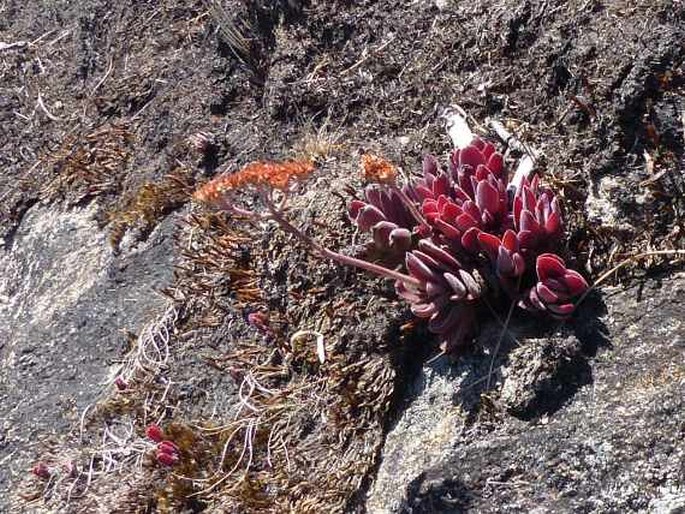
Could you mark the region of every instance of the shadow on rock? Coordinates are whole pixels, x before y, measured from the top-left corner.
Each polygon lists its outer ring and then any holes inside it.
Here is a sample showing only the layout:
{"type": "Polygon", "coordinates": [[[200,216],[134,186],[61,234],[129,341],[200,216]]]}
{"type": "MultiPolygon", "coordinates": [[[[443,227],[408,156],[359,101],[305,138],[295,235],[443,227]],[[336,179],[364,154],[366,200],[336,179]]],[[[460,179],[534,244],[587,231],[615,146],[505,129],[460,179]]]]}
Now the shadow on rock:
{"type": "Polygon", "coordinates": [[[439,513],[443,514],[467,512],[472,505],[472,494],[465,484],[455,479],[434,482],[425,478],[427,474],[423,473],[409,484],[406,504],[401,512],[406,514],[433,513],[439,513]]]}
{"type": "Polygon", "coordinates": [[[522,420],[529,420],[553,414],[569,401],[580,388],[593,382],[589,360],[602,348],[610,347],[607,328],[600,317],[607,312],[599,294],[593,293],[586,298],[572,322],[564,324],[515,315],[503,335],[501,326],[493,322],[484,326],[476,344],[483,350],[482,354],[466,357],[456,363],[458,374],[466,376],[455,390],[454,402],[467,412],[471,421],[482,410],[485,397],[497,407],[522,420]]]}

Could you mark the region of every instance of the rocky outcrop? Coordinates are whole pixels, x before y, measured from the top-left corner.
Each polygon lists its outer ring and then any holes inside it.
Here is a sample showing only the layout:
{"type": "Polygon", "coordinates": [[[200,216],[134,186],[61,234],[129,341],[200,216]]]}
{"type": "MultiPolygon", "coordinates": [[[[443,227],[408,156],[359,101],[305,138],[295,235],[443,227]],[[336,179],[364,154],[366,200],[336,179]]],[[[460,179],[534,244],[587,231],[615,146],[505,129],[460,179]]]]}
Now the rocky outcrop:
{"type": "Polygon", "coordinates": [[[601,297],[607,311],[596,320],[602,328],[592,336],[600,338],[601,345],[595,349],[588,329],[592,313],[586,307],[573,333],[540,339],[525,338],[497,361],[491,389],[481,389],[488,367],[473,375],[473,362],[460,362],[453,366],[442,364],[425,365],[418,377],[408,405],[387,437],[377,479],[367,502],[368,512],[380,513],[537,512],[681,512],[685,507],[683,431],[685,427],[685,305],[685,273],[676,273],[629,288],[605,288],[601,297]],[[481,395],[479,403],[464,404],[462,399],[473,395],[474,383],[481,395]],[[545,397],[562,402],[544,409],[545,397]]]}
{"type": "Polygon", "coordinates": [[[35,204],[25,215],[19,228],[0,250],[0,452],[0,502],[7,501],[3,496],[11,491],[9,485],[27,474],[35,461],[37,444],[43,453],[51,443],[59,445],[59,435],[77,427],[83,410],[102,393],[128,343],[127,333],[136,332],[147,319],[163,308],[165,299],[155,291],[169,284],[173,267],[173,252],[163,234],[172,220],[165,224],[145,243],[115,256],[106,241],[106,235],[97,224],[92,206],[65,210],[35,204]]]}

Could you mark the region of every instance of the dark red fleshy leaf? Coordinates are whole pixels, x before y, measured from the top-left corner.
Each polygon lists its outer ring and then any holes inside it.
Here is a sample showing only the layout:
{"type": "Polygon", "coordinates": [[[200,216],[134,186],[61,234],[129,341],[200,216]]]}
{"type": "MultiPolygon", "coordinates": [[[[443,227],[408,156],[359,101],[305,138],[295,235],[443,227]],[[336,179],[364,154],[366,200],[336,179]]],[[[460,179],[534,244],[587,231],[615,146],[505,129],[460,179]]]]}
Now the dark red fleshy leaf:
{"type": "Polygon", "coordinates": [[[350,201],[349,213],[350,217],[354,220],[357,218],[360,211],[366,204],[366,203],[360,200],[355,200],[350,201]]]}
{"type": "Polygon", "coordinates": [[[481,247],[490,257],[493,260],[497,259],[498,254],[501,243],[500,239],[493,235],[489,233],[485,232],[480,232],[477,237],[481,247]]]}
{"type": "Polygon", "coordinates": [[[405,260],[406,266],[410,274],[422,281],[426,282],[430,280],[437,280],[437,275],[430,268],[411,252],[406,254],[405,260]]]}
{"type": "Polygon", "coordinates": [[[428,198],[432,198],[434,197],[433,193],[431,189],[423,185],[417,185],[415,189],[417,195],[422,201],[428,198]]]}
{"type": "Polygon", "coordinates": [[[461,231],[454,226],[438,218],[439,219],[434,219],[433,223],[434,223],[436,228],[445,235],[448,239],[454,239],[458,240],[461,236],[461,231]]]}
{"type": "Polygon", "coordinates": [[[503,156],[498,153],[494,153],[487,159],[487,166],[495,176],[501,178],[503,174],[504,165],[503,156]]]}
{"type": "Polygon", "coordinates": [[[479,164],[485,164],[483,155],[477,147],[470,145],[460,151],[459,156],[459,166],[469,165],[475,169],[479,164]]]}
{"type": "Polygon", "coordinates": [[[533,232],[529,231],[520,231],[517,235],[518,242],[521,248],[530,248],[534,247],[536,243],[538,238],[533,232]]]}
{"type": "Polygon", "coordinates": [[[441,263],[441,262],[422,250],[413,250],[412,254],[416,257],[427,266],[435,273],[438,273],[439,270],[447,271],[447,267],[441,263]]]}
{"type": "Polygon", "coordinates": [[[498,191],[491,184],[486,181],[482,181],[477,185],[476,196],[476,204],[480,209],[481,211],[486,210],[492,213],[498,213],[500,204],[498,191]]]}
{"type": "Polygon", "coordinates": [[[480,137],[475,137],[471,142],[469,146],[472,146],[476,148],[480,151],[482,152],[484,150],[488,143],[480,137]]]}
{"type": "Polygon", "coordinates": [[[433,298],[444,294],[448,292],[447,284],[440,282],[436,282],[430,281],[432,282],[427,282],[425,290],[428,297],[432,299],[433,298]]]}
{"type": "Polygon", "coordinates": [[[449,252],[439,247],[429,240],[425,239],[418,242],[419,250],[430,256],[443,265],[448,270],[456,270],[462,267],[460,262],[449,252]]]}
{"type": "Polygon", "coordinates": [[[421,299],[421,293],[413,288],[408,288],[403,282],[397,281],[395,284],[395,290],[398,296],[404,299],[411,304],[419,303],[421,299]]]}
{"type": "Polygon", "coordinates": [[[526,268],[524,259],[520,253],[515,253],[513,256],[515,270],[514,275],[518,277],[524,273],[526,268]]]}
{"type": "Polygon", "coordinates": [[[571,270],[567,270],[564,275],[563,280],[566,285],[571,296],[576,296],[581,294],[587,290],[589,286],[584,278],[580,274],[575,271],[571,270]]]}
{"type": "Polygon", "coordinates": [[[465,286],[461,280],[451,273],[444,273],[443,276],[452,289],[454,293],[453,298],[455,297],[461,300],[467,294],[467,290],[465,286]]]}
{"type": "Polygon", "coordinates": [[[412,240],[412,232],[405,228],[397,228],[391,231],[389,239],[391,248],[400,251],[406,251],[411,248],[412,240]]]}
{"type": "Polygon", "coordinates": [[[546,253],[538,256],[536,263],[536,271],[540,281],[544,281],[551,278],[558,279],[562,278],[566,272],[564,261],[555,254],[546,253]]]}
{"type": "Polygon", "coordinates": [[[540,227],[537,221],[531,212],[531,211],[524,209],[521,214],[520,221],[520,230],[530,232],[536,235],[540,231],[540,227]]]}
{"type": "Polygon", "coordinates": [[[470,295],[474,298],[479,297],[481,293],[481,289],[480,287],[471,274],[464,270],[459,270],[459,277],[466,287],[470,295]]]}
{"type": "Polygon", "coordinates": [[[545,224],[545,230],[547,234],[552,235],[558,235],[561,231],[561,218],[558,212],[551,212],[545,224]]]}
{"type": "Polygon", "coordinates": [[[359,212],[356,221],[361,230],[366,232],[371,230],[371,227],[377,223],[386,219],[382,211],[370,204],[366,204],[359,212]]]}
{"type": "Polygon", "coordinates": [[[493,154],[495,154],[496,150],[495,146],[493,144],[486,141],[484,147],[480,149],[486,161],[487,162],[493,154]]]}
{"type": "Polygon", "coordinates": [[[462,213],[462,209],[454,203],[450,201],[450,202],[446,203],[442,209],[440,213],[442,217],[448,221],[452,221],[453,220],[462,213]]]}
{"type": "Polygon", "coordinates": [[[368,203],[372,205],[381,210],[382,208],[381,190],[377,186],[373,186],[366,189],[365,194],[368,203]]]}
{"type": "Polygon", "coordinates": [[[546,286],[542,283],[539,282],[536,286],[536,291],[540,299],[547,304],[551,303],[555,303],[559,301],[559,296],[546,286]]]}
{"type": "Polygon", "coordinates": [[[466,232],[468,230],[473,227],[478,227],[479,223],[478,219],[474,218],[468,213],[465,212],[458,216],[455,220],[456,227],[462,232],[466,232]]]}
{"type": "Polygon", "coordinates": [[[502,244],[505,248],[511,252],[518,251],[518,240],[516,234],[513,230],[509,229],[505,231],[505,232],[502,238],[502,244]]]}
{"type": "Polygon", "coordinates": [[[397,228],[397,225],[388,221],[380,221],[374,225],[371,229],[372,236],[375,244],[378,248],[387,248],[390,243],[389,238],[392,231],[397,228]]]}
{"type": "Polygon", "coordinates": [[[551,312],[561,317],[565,317],[571,315],[575,308],[573,304],[567,303],[569,304],[563,304],[559,305],[555,304],[548,304],[547,307],[551,312]]]}
{"type": "Polygon", "coordinates": [[[512,275],[514,271],[514,262],[510,254],[504,247],[500,246],[499,249],[496,261],[496,265],[497,271],[499,275],[508,276],[512,275]]]}
{"type": "Polygon", "coordinates": [[[547,310],[544,304],[540,299],[537,294],[535,288],[531,288],[527,296],[532,306],[541,311],[547,310]]]}
{"type": "Polygon", "coordinates": [[[423,318],[429,318],[437,312],[436,306],[432,303],[428,302],[429,303],[416,303],[411,305],[411,309],[412,313],[418,317],[423,318]]]}
{"type": "Polygon", "coordinates": [[[463,248],[468,252],[472,254],[475,254],[479,252],[480,248],[478,237],[481,232],[481,230],[476,227],[472,227],[465,232],[462,236],[460,241],[463,248]]]}
{"type": "Polygon", "coordinates": [[[518,230],[520,230],[520,218],[523,207],[523,202],[521,196],[515,196],[513,203],[513,215],[514,227],[518,230]]]}

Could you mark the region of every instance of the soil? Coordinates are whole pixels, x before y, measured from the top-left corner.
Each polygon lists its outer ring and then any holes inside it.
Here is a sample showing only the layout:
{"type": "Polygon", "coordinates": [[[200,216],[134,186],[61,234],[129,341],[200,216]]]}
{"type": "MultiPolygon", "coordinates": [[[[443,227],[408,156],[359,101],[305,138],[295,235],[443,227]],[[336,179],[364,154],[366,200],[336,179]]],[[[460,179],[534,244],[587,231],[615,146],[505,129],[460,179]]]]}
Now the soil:
{"type": "MultiPolygon", "coordinates": [[[[504,378],[495,420],[477,421],[473,433],[497,423],[509,439],[479,455],[468,448],[411,472],[405,498],[388,500],[372,483],[402,488],[383,479],[384,444],[417,393],[412,386],[434,344],[384,282],[316,260],[275,228],[242,224],[190,202],[191,191],[208,178],[255,160],[317,155],[318,171],[294,204],[294,217],[330,246],[354,252],[355,235],[344,205],[359,187],[358,160],[364,150],[382,154],[408,173],[418,172],[424,152],[446,157],[451,148],[440,114],[453,103],[465,110],[475,131],[497,140],[489,121],[498,121],[537,158],[536,170],[563,197],[568,237],[561,254],[592,281],[624,258],[648,250],[683,249],[685,225],[685,4],[673,1],[449,1],[165,1],[149,3],[89,0],[65,5],[11,1],[0,4],[0,490],[0,511],[198,512],[388,512],[414,508],[416,512],[458,512],[503,503],[467,476],[466,462],[502,483],[494,469],[501,455],[520,464],[515,488],[532,478],[529,448],[558,438],[575,419],[562,409],[558,428],[525,435],[527,425],[568,405],[587,405],[593,369],[615,381],[609,356],[597,363],[583,336],[534,334],[528,352],[511,358],[545,360],[540,377],[504,378]],[[154,463],[154,446],[143,433],[151,421],[159,422],[179,444],[184,464],[174,475],[154,463]],[[268,331],[247,323],[247,314],[260,310],[271,314],[268,331]],[[331,357],[319,364],[312,349],[317,333],[323,335],[331,357]],[[32,475],[31,467],[41,460],[51,469],[49,480],[32,475]],[[245,417],[245,386],[257,414],[245,417]],[[242,441],[256,442],[246,467],[242,441]],[[126,388],[112,386],[116,375],[127,377],[126,388]]],[[[551,477],[544,491],[523,487],[509,506],[570,509],[592,512],[647,508],[650,498],[604,503],[594,501],[590,485],[573,489],[587,501],[556,501],[551,477]]],[[[670,256],[637,260],[611,276],[614,284],[634,284],[649,278],[673,282],[684,260],[670,256]]],[[[599,311],[580,313],[577,325],[592,324],[611,310],[601,289],[595,301],[599,311]]],[[[665,322],[682,311],[658,310],[669,338],[682,337],[682,326],[665,322]]],[[[683,450],[677,421],[663,428],[676,453],[683,450]]],[[[654,366],[683,354],[677,343],[654,358],[654,366]]],[[[511,163],[523,153],[509,141],[498,141],[511,163]]],[[[476,374],[489,368],[489,354],[474,352],[476,374]]],[[[656,289],[647,287],[639,301],[664,303],[656,289]]],[[[592,476],[597,488],[608,487],[605,474],[592,476]]],[[[613,467],[625,464],[624,455],[610,459],[613,467]]],[[[683,489],[682,475],[668,486],[683,489]]]]}

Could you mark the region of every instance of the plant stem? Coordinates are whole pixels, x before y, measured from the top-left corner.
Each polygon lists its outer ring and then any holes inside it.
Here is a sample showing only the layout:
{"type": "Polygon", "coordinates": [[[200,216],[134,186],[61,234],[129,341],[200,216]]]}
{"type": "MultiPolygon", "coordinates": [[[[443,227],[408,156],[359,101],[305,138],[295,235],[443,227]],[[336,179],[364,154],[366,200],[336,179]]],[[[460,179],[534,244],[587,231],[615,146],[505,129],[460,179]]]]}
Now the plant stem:
{"type": "Polygon", "coordinates": [[[276,221],[283,230],[297,238],[307,246],[322,256],[329,259],[344,265],[360,268],[387,279],[396,280],[400,281],[408,286],[420,287],[421,283],[417,278],[384,267],[374,263],[339,253],[324,247],[307,235],[284,218],[281,212],[276,209],[272,202],[268,201],[265,202],[270,214],[268,217],[276,221]]]}

